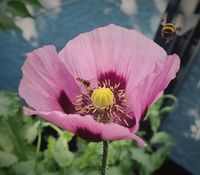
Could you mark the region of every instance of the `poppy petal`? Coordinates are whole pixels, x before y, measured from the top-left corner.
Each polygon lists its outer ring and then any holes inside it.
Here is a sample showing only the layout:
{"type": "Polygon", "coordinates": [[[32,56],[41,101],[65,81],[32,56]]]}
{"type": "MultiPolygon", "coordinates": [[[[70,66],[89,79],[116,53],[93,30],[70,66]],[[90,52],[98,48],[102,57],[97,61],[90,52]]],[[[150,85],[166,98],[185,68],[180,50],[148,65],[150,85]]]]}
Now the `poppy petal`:
{"type": "Polygon", "coordinates": [[[99,123],[94,120],[93,120],[92,116],[88,115],[83,117],[79,115],[75,114],[70,114],[68,115],[64,113],[57,111],[48,112],[38,111],[33,111],[25,107],[24,106],[24,111],[26,115],[32,115],[36,114],[53,123],[58,126],[79,136],[84,139],[92,141],[98,141],[107,140],[111,141],[114,140],[118,140],[131,139],[136,141],[139,146],[143,147],[146,145],[144,141],[140,138],[132,133],[131,133],[129,129],[124,127],[117,124],[107,124],[99,123]]]}
{"type": "MultiPolygon", "coordinates": [[[[26,54],[27,57],[24,64],[22,68],[23,73],[23,77],[20,83],[19,88],[19,93],[22,98],[24,98],[27,103],[32,107],[37,110],[54,111],[52,110],[64,111],[63,107],[63,103],[68,106],[72,106],[73,101],[74,102],[77,95],[80,94],[80,90],[71,74],[70,74],[65,66],[59,58],[57,53],[55,47],[50,45],[40,48],[26,54]],[[65,97],[62,95],[65,94],[65,97]]],[[[71,109],[67,111],[70,113],[71,109]]]]}
{"type": "Polygon", "coordinates": [[[158,61],[153,72],[149,74],[148,75],[144,80],[140,82],[137,88],[133,89],[129,89],[128,95],[130,104],[133,108],[134,109],[134,113],[136,116],[137,125],[141,119],[142,115],[155,100],[159,98],[162,94],[165,88],[167,87],[171,80],[175,78],[175,76],[179,69],[180,65],[180,61],[179,57],[175,54],[170,56],[169,56],[165,59],[158,61]]]}
{"type": "Polygon", "coordinates": [[[131,30],[118,26],[112,24],[107,26],[98,28],[89,32],[78,35],[77,37],[67,43],[65,47],[59,52],[59,55],[69,70],[75,77],[79,77],[90,80],[94,78],[98,79],[101,75],[110,72],[114,71],[117,75],[125,77],[127,79],[127,83],[131,78],[135,83],[128,85],[135,88],[141,80],[145,78],[148,73],[153,71],[156,63],[160,59],[166,57],[166,53],[163,49],[150,39],[135,30],[131,30]]]}

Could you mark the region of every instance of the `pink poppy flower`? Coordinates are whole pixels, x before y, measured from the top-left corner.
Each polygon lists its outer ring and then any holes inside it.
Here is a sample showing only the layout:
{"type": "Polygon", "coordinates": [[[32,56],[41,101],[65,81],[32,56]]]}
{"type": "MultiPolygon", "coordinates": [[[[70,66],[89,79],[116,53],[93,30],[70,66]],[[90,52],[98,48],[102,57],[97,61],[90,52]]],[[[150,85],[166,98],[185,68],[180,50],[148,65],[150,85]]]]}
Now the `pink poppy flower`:
{"type": "Polygon", "coordinates": [[[139,124],[144,117],[150,105],[160,97],[171,80],[175,77],[180,65],[179,57],[176,54],[168,56],[164,50],[154,42],[135,30],[129,30],[125,28],[114,25],[108,25],[80,35],[68,42],[64,48],[58,53],[53,45],[47,45],[26,54],[27,58],[22,68],[23,76],[19,86],[19,94],[34,110],[24,107],[25,114],[30,115],[37,114],[60,127],[77,135],[84,139],[92,141],[113,140],[132,139],[136,141],[139,146],[145,146],[144,141],[135,134],[139,127],[139,124]]]}

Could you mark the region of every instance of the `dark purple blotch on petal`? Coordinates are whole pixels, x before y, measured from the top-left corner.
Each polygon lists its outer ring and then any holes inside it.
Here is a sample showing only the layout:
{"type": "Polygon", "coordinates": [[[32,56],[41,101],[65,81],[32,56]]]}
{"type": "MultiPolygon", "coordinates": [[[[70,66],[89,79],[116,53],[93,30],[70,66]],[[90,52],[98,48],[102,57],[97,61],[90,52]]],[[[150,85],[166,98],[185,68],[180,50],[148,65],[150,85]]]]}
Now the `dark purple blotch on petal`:
{"type": "Polygon", "coordinates": [[[66,94],[64,90],[61,90],[61,91],[57,100],[58,100],[58,102],[61,107],[64,113],[65,112],[67,114],[71,114],[75,113],[75,108],[74,106],[66,94]]]}
{"type": "Polygon", "coordinates": [[[127,82],[124,76],[122,75],[117,74],[115,71],[112,70],[104,73],[101,73],[98,77],[98,81],[101,83],[106,81],[104,80],[108,80],[109,78],[110,82],[110,85],[114,87],[116,84],[120,83],[119,87],[117,88],[120,89],[125,89],[126,87],[127,82]]]}
{"type": "Polygon", "coordinates": [[[97,142],[102,141],[101,135],[96,133],[91,132],[90,130],[86,128],[80,128],[82,127],[78,128],[77,127],[76,134],[76,135],[83,139],[90,141],[97,142]]]}

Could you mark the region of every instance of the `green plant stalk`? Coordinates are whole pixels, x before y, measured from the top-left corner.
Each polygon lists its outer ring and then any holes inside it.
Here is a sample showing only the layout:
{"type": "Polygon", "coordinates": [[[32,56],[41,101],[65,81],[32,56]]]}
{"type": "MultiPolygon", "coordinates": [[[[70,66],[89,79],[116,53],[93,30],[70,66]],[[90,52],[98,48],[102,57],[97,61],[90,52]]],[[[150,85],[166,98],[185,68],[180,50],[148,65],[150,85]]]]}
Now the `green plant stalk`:
{"type": "Polygon", "coordinates": [[[102,157],[101,170],[101,175],[105,175],[106,173],[107,163],[108,159],[108,155],[109,141],[103,141],[103,153],[102,157]]]}
{"type": "Polygon", "coordinates": [[[56,126],[51,123],[47,122],[45,123],[45,127],[48,126],[55,130],[55,132],[56,130],[60,137],[61,136],[63,135],[63,131],[56,126]]]}
{"type": "Polygon", "coordinates": [[[37,170],[38,156],[40,152],[41,140],[41,131],[42,127],[41,129],[42,123],[42,122],[41,120],[39,125],[38,132],[38,137],[36,151],[35,162],[35,166],[34,167],[35,173],[36,175],[39,174],[37,170]]]}

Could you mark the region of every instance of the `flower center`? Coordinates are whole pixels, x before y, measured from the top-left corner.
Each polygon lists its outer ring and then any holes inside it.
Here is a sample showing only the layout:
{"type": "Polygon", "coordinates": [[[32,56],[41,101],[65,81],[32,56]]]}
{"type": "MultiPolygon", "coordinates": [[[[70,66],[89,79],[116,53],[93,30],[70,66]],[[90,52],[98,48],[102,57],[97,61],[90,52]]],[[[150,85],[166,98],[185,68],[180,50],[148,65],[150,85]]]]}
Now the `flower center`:
{"type": "Polygon", "coordinates": [[[91,96],[91,100],[94,107],[101,110],[107,109],[112,106],[114,105],[115,101],[114,95],[112,91],[109,88],[101,87],[97,89],[94,89],[94,90],[91,96]]]}
{"type": "Polygon", "coordinates": [[[82,84],[84,88],[82,94],[78,95],[75,104],[75,109],[76,113],[82,116],[89,115],[87,114],[92,115],[93,119],[101,123],[116,123],[121,125],[125,127],[131,128],[135,123],[135,119],[132,112],[129,107],[127,103],[127,99],[126,97],[125,90],[121,84],[124,81],[116,81],[116,83],[112,83],[110,79],[105,79],[104,81],[98,82],[98,84],[94,86],[91,86],[91,82],[90,81],[81,79],[81,81],[79,81],[77,77],[78,81],[82,84]]]}

